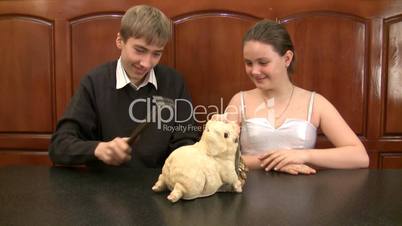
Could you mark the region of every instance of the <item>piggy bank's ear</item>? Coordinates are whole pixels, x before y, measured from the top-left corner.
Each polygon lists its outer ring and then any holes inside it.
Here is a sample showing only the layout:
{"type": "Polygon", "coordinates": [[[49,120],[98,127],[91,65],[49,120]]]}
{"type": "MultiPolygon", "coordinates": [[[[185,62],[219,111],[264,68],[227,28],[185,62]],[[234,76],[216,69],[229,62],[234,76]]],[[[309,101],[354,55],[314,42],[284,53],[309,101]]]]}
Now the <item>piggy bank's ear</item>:
{"type": "Polygon", "coordinates": [[[212,115],[211,119],[209,120],[214,121],[220,121],[227,122],[227,115],[226,113],[224,114],[216,114],[212,115]]]}
{"type": "Polygon", "coordinates": [[[240,132],[240,127],[237,123],[233,122],[231,122],[232,127],[234,132],[237,134],[241,133],[240,132]]]}

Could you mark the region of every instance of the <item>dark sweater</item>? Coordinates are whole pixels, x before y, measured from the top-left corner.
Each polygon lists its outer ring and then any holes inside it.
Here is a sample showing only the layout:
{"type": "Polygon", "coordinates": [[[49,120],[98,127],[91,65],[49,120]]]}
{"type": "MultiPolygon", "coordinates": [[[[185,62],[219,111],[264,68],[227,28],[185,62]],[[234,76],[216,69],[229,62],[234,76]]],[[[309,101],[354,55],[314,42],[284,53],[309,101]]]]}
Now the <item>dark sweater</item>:
{"type": "MultiPolygon", "coordinates": [[[[100,141],[110,141],[117,137],[128,137],[138,124],[133,118],[140,119],[146,119],[148,114],[156,109],[156,105],[152,103],[155,95],[173,100],[182,99],[191,101],[189,94],[181,77],[176,71],[165,66],[157,65],[154,69],[157,82],[157,90],[151,82],[138,90],[128,85],[121,89],[116,89],[116,70],[117,60],[100,66],[91,72],[81,80],[80,87],[73,97],[64,115],[58,123],[56,130],[52,137],[49,149],[49,156],[54,163],[65,165],[78,165],[82,164],[93,165],[103,165],[94,155],[94,150],[100,141]],[[133,104],[133,100],[142,100],[133,104]]],[[[193,144],[198,138],[199,133],[196,129],[192,115],[192,107],[184,101],[179,101],[176,107],[176,114],[170,122],[160,123],[161,119],[155,116],[150,125],[142,132],[139,140],[133,145],[132,160],[126,165],[135,164],[140,161],[149,167],[161,167],[168,155],[175,149],[183,145],[193,144]],[[175,117],[180,120],[191,118],[183,122],[175,122],[175,117]]],[[[168,119],[170,115],[167,110],[162,110],[162,119],[168,119]]],[[[147,118],[152,120],[152,113],[147,118]]],[[[160,115],[156,112],[156,116],[160,115]]]]}

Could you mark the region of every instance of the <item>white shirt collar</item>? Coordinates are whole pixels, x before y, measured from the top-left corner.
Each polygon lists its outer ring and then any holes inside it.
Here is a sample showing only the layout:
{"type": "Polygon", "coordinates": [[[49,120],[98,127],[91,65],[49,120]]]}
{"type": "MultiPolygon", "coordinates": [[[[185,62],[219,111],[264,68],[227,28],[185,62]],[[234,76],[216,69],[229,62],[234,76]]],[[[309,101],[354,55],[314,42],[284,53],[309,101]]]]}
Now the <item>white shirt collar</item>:
{"type": "Polygon", "coordinates": [[[121,63],[121,58],[118,59],[116,70],[116,89],[120,89],[124,87],[128,84],[129,84],[134,88],[137,90],[138,90],[143,87],[149,83],[153,84],[155,87],[156,90],[157,88],[157,81],[155,75],[154,69],[152,68],[146,76],[143,82],[137,87],[135,84],[131,83],[131,82],[124,69],[121,63]]]}

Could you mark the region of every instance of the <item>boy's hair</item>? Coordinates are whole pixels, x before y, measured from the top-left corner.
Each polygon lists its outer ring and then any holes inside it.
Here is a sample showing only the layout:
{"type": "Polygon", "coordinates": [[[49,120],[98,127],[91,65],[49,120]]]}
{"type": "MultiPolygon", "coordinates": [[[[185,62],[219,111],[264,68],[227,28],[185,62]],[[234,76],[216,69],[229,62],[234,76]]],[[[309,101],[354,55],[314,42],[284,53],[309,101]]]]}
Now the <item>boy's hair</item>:
{"type": "Polygon", "coordinates": [[[162,12],[158,9],[147,5],[138,5],[131,8],[127,10],[122,19],[121,24],[120,31],[120,35],[125,43],[130,37],[137,38],[145,38],[147,44],[150,44],[160,46],[164,46],[169,41],[172,32],[171,23],[170,19],[162,12]]]}
{"type": "Polygon", "coordinates": [[[292,41],[288,32],[284,26],[273,21],[265,19],[256,23],[255,25],[246,32],[243,38],[243,45],[248,41],[256,41],[271,45],[276,53],[282,56],[289,50],[293,52],[293,56],[292,61],[287,69],[289,75],[293,74],[294,72],[295,63],[296,59],[294,47],[292,41]]]}

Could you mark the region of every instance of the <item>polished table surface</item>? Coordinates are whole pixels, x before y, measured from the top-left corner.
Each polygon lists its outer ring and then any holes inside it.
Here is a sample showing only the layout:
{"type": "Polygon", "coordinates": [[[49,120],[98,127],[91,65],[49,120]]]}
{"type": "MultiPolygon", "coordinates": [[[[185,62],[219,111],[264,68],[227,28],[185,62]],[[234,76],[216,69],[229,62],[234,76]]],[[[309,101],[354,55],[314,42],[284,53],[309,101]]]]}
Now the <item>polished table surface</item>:
{"type": "Polygon", "coordinates": [[[172,204],[166,200],[167,193],[154,193],[151,188],[159,173],[160,169],[130,168],[88,169],[54,168],[27,166],[0,167],[0,225],[201,225],[205,226],[214,225],[402,225],[402,170],[323,170],[312,176],[294,176],[277,173],[257,171],[250,172],[243,193],[219,193],[209,197],[172,204]]]}

